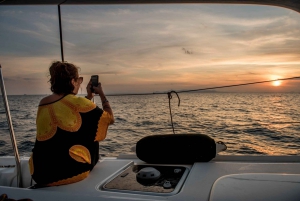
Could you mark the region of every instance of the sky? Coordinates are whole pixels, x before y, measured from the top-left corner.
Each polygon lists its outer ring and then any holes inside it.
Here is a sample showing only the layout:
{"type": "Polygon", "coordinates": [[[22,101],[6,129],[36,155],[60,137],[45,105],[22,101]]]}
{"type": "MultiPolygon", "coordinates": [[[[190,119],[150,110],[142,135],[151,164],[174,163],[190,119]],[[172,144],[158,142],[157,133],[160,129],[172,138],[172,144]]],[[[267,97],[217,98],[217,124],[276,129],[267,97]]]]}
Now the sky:
{"type": "MultiPolygon", "coordinates": [[[[300,76],[300,14],[294,11],[283,8],[270,6],[237,5],[184,4],[160,5],[85,5],[75,6],[61,5],[62,17],[64,53],[65,61],[72,63],[80,67],[80,75],[85,78],[79,93],[85,94],[85,87],[91,75],[98,74],[106,94],[162,92],[172,90],[185,90],[230,85],[300,76]]],[[[51,94],[49,82],[48,69],[52,61],[61,60],[57,6],[0,6],[0,63],[2,67],[7,94],[11,95],[20,94],[51,94]]],[[[300,92],[300,80],[294,80],[223,89],[217,91],[226,92],[300,92]]]]}

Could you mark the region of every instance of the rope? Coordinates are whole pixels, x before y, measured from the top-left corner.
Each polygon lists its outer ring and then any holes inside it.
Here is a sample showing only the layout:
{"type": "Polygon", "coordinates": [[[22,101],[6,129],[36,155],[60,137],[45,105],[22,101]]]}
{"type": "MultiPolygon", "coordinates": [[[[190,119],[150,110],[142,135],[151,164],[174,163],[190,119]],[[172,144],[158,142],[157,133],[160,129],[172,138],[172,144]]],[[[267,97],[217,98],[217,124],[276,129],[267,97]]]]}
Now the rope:
{"type": "MultiPolygon", "coordinates": [[[[117,130],[115,131],[122,130],[167,130],[171,128],[161,127],[147,127],[143,128],[139,127],[141,128],[110,128],[110,130],[117,130]]],[[[259,123],[259,125],[263,125],[265,126],[269,125],[292,124],[300,124],[300,122],[271,122],[269,123],[259,123]]],[[[251,123],[253,124],[247,124],[235,125],[231,125],[229,126],[238,127],[246,127],[256,125],[256,123],[251,123]]],[[[201,126],[189,126],[188,127],[189,128],[211,128],[211,126],[199,125],[201,126]]],[[[178,126],[175,128],[182,129],[187,129],[187,126],[178,126]]],[[[223,127],[228,125],[226,125],[222,126],[214,126],[214,129],[225,128],[223,127]]]]}
{"type": "Polygon", "coordinates": [[[1,165],[0,168],[14,168],[16,166],[14,165],[1,165]]]}
{"type": "MultiPolygon", "coordinates": [[[[197,89],[187,90],[176,91],[176,93],[183,93],[199,91],[209,90],[213,89],[228,88],[232,87],[243,86],[257,84],[272,82],[276,81],[291,80],[296,79],[300,79],[300,76],[295,76],[297,77],[293,77],[278,79],[272,80],[260,81],[256,82],[244,83],[232,85],[227,85],[214,87],[202,88],[197,89]]],[[[117,94],[105,95],[108,96],[123,96],[140,95],[152,95],[167,94],[171,92],[154,92],[152,93],[135,93],[121,94],[117,94]]]]}
{"type": "MultiPolygon", "coordinates": [[[[295,76],[297,77],[281,78],[283,79],[270,80],[254,82],[238,84],[231,85],[227,85],[214,87],[203,88],[190,90],[185,90],[177,91],[177,92],[173,90],[167,93],[169,101],[169,108],[171,123],[173,134],[175,134],[175,131],[173,121],[171,106],[172,93],[174,93],[177,95],[178,101],[178,108],[180,105],[180,99],[178,93],[182,93],[200,91],[209,90],[213,89],[217,89],[233,87],[250,85],[257,84],[272,82],[277,81],[289,80],[296,79],[300,79],[300,76],[295,76]]],[[[151,95],[162,94],[166,94],[166,92],[155,92],[151,93],[146,93],[128,94],[118,94],[106,95],[109,96],[120,96],[139,95],[151,95]]]]}
{"type": "Polygon", "coordinates": [[[166,94],[168,94],[169,104],[169,109],[170,113],[171,123],[173,131],[173,134],[175,134],[175,132],[173,122],[172,114],[171,107],[171,103],[170,102],[172,98],[172,93],[175,93],[177,95],[178,101],[178,108],[180,105],[180,99],[177,92],[175,91],[171,91],[166,94]]]}
{"type": "Polygon", "coordinates": [[[262,81],[246,83],[241,84],[229,85],[222,86],[216,87],[203,88],[199,89],[189,90],[185,90],[177,92],[178,93],[189,92],[200,91],[214,89],[226,88],[240,86],[250,85],[257,84],[272,82],[277,81],[289,80],[296,79],[300,79],[300,76],[295,77],[285,78],[273,80],[262,81]]]}

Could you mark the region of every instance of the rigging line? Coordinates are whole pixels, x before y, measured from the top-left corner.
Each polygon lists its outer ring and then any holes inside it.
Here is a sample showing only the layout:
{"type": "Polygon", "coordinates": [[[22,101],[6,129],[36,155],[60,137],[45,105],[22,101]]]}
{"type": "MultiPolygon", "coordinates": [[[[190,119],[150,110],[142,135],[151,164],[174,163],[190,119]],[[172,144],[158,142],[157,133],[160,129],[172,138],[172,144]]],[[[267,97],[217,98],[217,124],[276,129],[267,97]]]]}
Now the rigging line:
{"type": "MultiPolygon", "coordinates": [[[[108,130],[165,130],[170,129],[172,128],[166,127],[146,127],[144,128],[111,128],[108,130]]],[[[240,127],[255,126],[255,124],[241,124],[243,125],[238,125],[218,126],[214,127],[214,129],[222,128],[227,127],[240,127]]],[[[198,126],[177,126],[176,129],[196,128],[212,128],[211,126],[200,125],[198,126]]],[[[273,123],[261,123],[258,125],[263,125],[284,124],[300,124],[300,122],[275,122],[273,123]]]]}
{"type": "MultiPolygon", "coordinates": [[[[271,80],[262,81],[246,83],[237,84],[231,85],[227,85],[214,87],[202,88],[198,89],[186,90],[177,91],[177,93],[183,93],[188,92],[201,91],[214,89],[227,88],[232,87],[243,86],[257,84],[272,82],[276,81],[291,80],[296,79],[300,79],[300,76],[296,76],[296,77],[283,78],[279,79],[271,80]]],[[[163,94],[167,94],[170,92],[154,92],[150,93],[138,93],[120,94],[115,94],[105,95],[108,96],[122,96],[139,95],[156,95],[163,94]]]]}
{"type": "MultiPolygon", "coordinates": [[[[262,123],[264,122],[260,123],[256,122],[247,124],[229,124],[229,126],[244,126],[253,125],[251,126],[256,125],[265,125],[280,124],[296,124],[300,123],[300,122],[296,121],[292,122],[287,121],[289,122],[276,122],[262,123]]],[[[197,124],[201,122],[198,121],[194,121],[194,122],[182,120],[181,123],[186,123],[197,124]]],[[[208,127],[211,127],[211,125],[206,125],[208,127]]],[[[201,126],[205,126],[205,125],[201,125],[201,126]]],[[[225,124],[224,126],[226,126],[225,124]]]]}
{"type": "MultiPolygon", "coordinates": [[[[201,88],[202,89],[187,90],[177,91],[177,92],[173,90],[167,93],[169,101],[169,109],[171,122],[173,133],[174,135],[175,133],[175,131],[173,121],[171,106],[171,103],[172,95],[170,94],[175,93],[177,96],[179,101],[178,102],[178,108],[180,104],[180,99],[178,93],[190,92],[197,91],[213,89],[227,88],[232,87],[250,85],[264,83],[276,81],[280,80],[284,80],[299,79],[300,77],[300,76],[298,76],[296,77],[284,78],[280,79],[263,81],[253,82],[240,84],[230,85],[221,86],[217,87],[201,88]]],[[[156,92],[158,93],[153,92],[154,93],[131,94],[106,95],[109,96],[118,96],[135,95],[148,95],[161,94],[165,94],[165,92],[156,92]]]]}
{"type": "Polygon", "coordinates": [[[178,108],[180,104],[180,99],[177,93],[178,92],[172,91],[167,93],[169,101],[169,109],[171,122],[173,133],[174,135],[175,133],[175,132],[174,128],[172,115],[171,106],[171,102],[170,102],[172,98],[172,95],[170,94],[175,93],[177,96],[179,101],[178,104],[178,108]]]}
{"type": "Polygon", "coordinates": [[[136,93],[122,94],[115,94],[105,95],[108,96],[129,96],[134,95],[132,96],[145,95],[154,95],[161,94],[165,94],[168,92],[156,92],[158,93],[154,92],[152,93],[136,93]]]}
{"type": "Polygon", "coordinates": [[[177,93],[191,92],[196,91],[206,90],[213,89],[227,88],[232,87],[241,86],[257,84],[272,82],[277,81],[289,80],[296,79],[300,79],[300,76],[296,76],[298,77],[292,77],[279,79],[271,80],[262,81],[246,83],[230,85],[221,86],[217,87],[213,87],[203,88],[191,90],[187,90],[177,91],[177,93]]]}

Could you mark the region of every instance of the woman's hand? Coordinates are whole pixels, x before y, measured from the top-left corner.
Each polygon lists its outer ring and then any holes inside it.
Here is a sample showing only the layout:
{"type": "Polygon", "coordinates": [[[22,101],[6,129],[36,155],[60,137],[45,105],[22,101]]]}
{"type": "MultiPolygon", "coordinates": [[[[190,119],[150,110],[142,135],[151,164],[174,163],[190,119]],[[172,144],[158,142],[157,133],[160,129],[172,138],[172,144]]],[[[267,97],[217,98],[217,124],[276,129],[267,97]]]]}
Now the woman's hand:
{"type": "Polygon", "coordinates": [[[103,91],[101,83],[99,82],[97,87],[93,86],[94,91],[97,95],[98,93],[100,97],[104,97],[105,96],[103,91]]]}
{"type": "Polygon", "coordinates": [[[94,96],[94,95],[91,90],[92,83],[91,80],[90,80],[86,88],[87,92],[87,98],[91,100],[94,96]]]}

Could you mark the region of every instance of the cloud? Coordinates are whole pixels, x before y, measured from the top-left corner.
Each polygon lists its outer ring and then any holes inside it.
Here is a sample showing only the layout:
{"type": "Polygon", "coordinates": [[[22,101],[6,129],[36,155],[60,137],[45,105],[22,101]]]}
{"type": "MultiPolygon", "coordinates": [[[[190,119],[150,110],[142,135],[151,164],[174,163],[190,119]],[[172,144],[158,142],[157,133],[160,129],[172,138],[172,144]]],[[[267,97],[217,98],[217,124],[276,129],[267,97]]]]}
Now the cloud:
{"type": "MultiPolygon", "coordinates": [[[[170,89],[169,85],[187,87],[191,87],[200,85],[223,84],[243,80],[248,81],[266,79],[271,75],[289,76],[299,74],[300,57],[300,32],[299,15],[285,9],[261,6],[164,5],[121,5],[99,6],[76,6],[62,5],[62,18],[65,60],[81,67],[81,74],[85,76],[84,80],[88,80],[91,74],[99,74],[102,82],[115,91],[119,90],[114,86],[119,85],[120,90],[139,90],[143,87],[151,90],[170,89]],[[137,83],[132,87],[131,82],[137,83]]],[[[2,63],[13,68],[5,70],[9,77],[23,77],[24,82],[37,82],[42,76],[46,77],[47,68],[53,60],[60,60],[60,54],[57,13],[57,6],[48,8],[44,7],[14,8],[0,8],[0,28],[4,31],[0,33],[2,47],[0,51],[2,63]]]]}
{"type": "MultiPolygon", "coordinates": [[[[296,41],[298,36],[296,31],[293,35],[286,36],[283,34],[270,35],[266,36],[259,32],[253,35],[252,27],[258,24],[262,27],[268,24],[275,24],[280,22],[287,18],[286,16],[273,19],[251,20],[252,24],[246,23],[240,19],[224,17],[224,16],[213,17],[206,14],[192,13],[183,13],[161,10],[143,13],[135,12],[121,12],[118,9],[113,16],[122,18],[116,22],[108,17],[112,15],[112,10],[107,13],[101,12],[101,19],[106,19],[105,23],[97,20],[102,29],[98,29],[100,26],[95,26],[95,22],[91,18],[95,16],[93,12],[85,17],[91,28],[89,31],[96,33],[101,32],[97,35],[97,39],[105,41],[105,44],[94,43],[94,45],[87,45],[80,46],[79,50],[74,49],[74,55],[75,51],[79,51],[81,56],[89,55],[92,57],[98,57],[99,53],[103,55],[99,59],[104,59],[108,57],[115,59],[122,60],[122,58],[127,58],[132,61],[146,60],[150,57],[152,58],[158,55],[164,55],[164,60],[168,60],[176,55],[176,51],[184,45],[188,48],[193,47],[193,53],[203,55],[208,54],[206,58],[215,53],[223,54],[225,59],[231,51],[236,53],[243,49],[242,53],[247,53],[248,51],[259,52],[261,47],[265,47],[271,44],[277,45],[281,45],[288,41],[296,41]],[[246,26],[247,34],[239,34],[233,39],[224,35],[218,35],[218,30],[222,29],[223,33],[232,33],[230,24],[237,26],[243,26],[239,30],[246,26]],[[198,18],[205,20],[200,26],[192,25],[193,26],[186,25],[186,18],[192,16],[198,18]],[[206,19],[210,19],[211,28],[207,30],[203,30],[203,23],[206,23],[206,19]],[[222,22],[221,17],[226,19],[223,21],[229,24],[226,29],[216,26],[222,22]],[[135,15],[135,18],[139,19],[137,23],[129,23],[127,19],[131,19],[131,15],[135,15]],[[122,32],[121,36],[118,31],[113,30],[119,28],[122,32]],[[228,47],[226,53],[219,51],[228,47]],[[107,35],[114,39],[105,40],[107,35]],[[88,47],[91,51],[84,49],[88,47]],[[111,24],[116,25],[110,28],[111,24]],[[188,27],[192,29],[184,30],[188,27]],[[254,37],[247,38],[250,35],[254,37]],[[166,14],[170,17],[165,16],[166,14]]],[[[90,39],[88,44],[96,42],[91,34],[83,35],[82,37],[86,36],[90,39]]],[[[81,29],[75,29],[76,25],[70,22],[71,31],[81,31],[81,29]]],[[[286,31],[286,28],[280,31],[286,31]]],[[[238,29],[235,26],[234,30],[238,29]]],[[[212,55],[219,57],[219,55],[212,55]]],[[[157,63],[164,63],[160,61],[157,63]]],[[[274,49],[273,47],[268,49],[274,49]]]]}

